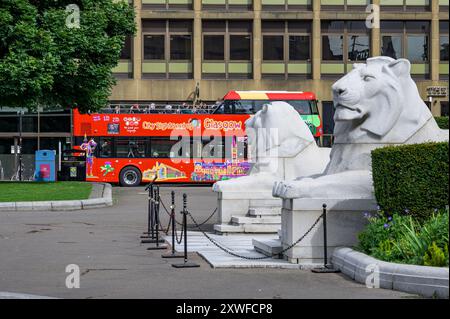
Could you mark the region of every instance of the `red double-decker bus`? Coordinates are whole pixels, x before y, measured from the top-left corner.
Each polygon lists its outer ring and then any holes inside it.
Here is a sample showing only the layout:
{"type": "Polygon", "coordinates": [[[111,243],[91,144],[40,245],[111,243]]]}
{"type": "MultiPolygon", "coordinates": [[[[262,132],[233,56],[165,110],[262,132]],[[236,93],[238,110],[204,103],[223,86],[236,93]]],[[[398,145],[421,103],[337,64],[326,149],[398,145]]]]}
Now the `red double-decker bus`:
{"type": "MultiPolygon", "coordinates": [[[[212,183],[216,181],[247,175],[250,169],[247,153],[247,140],[245,132],[245,121],[255,112],[251,111],[242,112],[238,110],[233,114],[219,111],[223,104],[218,106],[216,112],[208,113],[197,113],[183,114],[185,110],[176,110],[171,107],[159,111],[150,105],[144,108],[134,104],[127,109],[113,108],[94,114],[81,114],[74,109],[73,125],[74,144],[86,151],[86,181],[93,181],[119,183],[124,186],[136,186],[143,182],[152,181],[156,175],[158,183],[212,183]]],[[[284,99],[278,94],[275,100],[310,100],[315,103],[315,97],[308,93],[294,92],[284,99]]],[[[272,99],[265,99],[266,103],[272,99]]],[[[223,99],[226,104],[228,99],[223,99]]]]}

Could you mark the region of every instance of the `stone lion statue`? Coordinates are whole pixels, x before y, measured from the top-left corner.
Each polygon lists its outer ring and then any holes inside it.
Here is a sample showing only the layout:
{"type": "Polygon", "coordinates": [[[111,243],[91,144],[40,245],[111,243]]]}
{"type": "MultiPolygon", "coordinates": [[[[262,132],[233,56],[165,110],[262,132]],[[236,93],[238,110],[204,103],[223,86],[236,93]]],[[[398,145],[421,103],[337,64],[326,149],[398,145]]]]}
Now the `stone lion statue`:
{"type": "Polygon", "coordinates": [[[334,131],[335,143],[332,148],[329,162],[323,174],[306,178],[299,178],[290,182],[276,182],[273,188],[273,196],[284,198],[346,198],[350,196],[354,198],[374,198],[371,171],[371,153],[373,149],[389,145],[423,143],[429,141],[448,141],[449,135],[448,130],[440,130],[431,113],[421,98],[415,83],[410,76],[410,62],[404,58],[396,60],[388,57],[375,57],[367,60],[367,64],[355,64],[354,69],[338,81],[332,86],[335,111],[335,127],[334,131]]]}
{"type": "Polygon", "coordinates": [[[307,176],[323,172],[329,160],[330,149],[318,147],[311,132],[307,125],[301,118],[297,111],[288,103],[279,101],[267,104],[245,123],[247,133],[249,140],[249,151],[254,164],[248,176],[217,182],[213,185],[213,190],[217,192],[236,191],[266,191],[270,194],[275,181],[293,176],[307,176]]]}

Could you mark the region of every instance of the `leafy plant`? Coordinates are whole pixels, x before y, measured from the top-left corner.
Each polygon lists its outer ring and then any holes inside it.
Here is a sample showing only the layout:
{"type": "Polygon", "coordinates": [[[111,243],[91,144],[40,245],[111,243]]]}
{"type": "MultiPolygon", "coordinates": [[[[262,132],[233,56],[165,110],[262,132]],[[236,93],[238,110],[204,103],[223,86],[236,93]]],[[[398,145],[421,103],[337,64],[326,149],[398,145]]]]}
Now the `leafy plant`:
{"type": "Polygon", "coordinates": [[[444,252],[437,246],[435,242],[433,242],[431,246],[430,246],[425,254],[423,259],[424,261],[424,265],[429,266],[434,266],[441,267],[446,265],[446,258],[444,252]]]}

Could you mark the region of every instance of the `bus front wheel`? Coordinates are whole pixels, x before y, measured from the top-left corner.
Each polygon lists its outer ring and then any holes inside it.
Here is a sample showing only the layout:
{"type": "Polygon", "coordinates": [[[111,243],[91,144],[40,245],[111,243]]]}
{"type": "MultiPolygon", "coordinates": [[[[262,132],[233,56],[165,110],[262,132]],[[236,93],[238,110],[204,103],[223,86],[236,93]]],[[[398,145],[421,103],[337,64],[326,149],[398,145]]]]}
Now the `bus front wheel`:
{"type": "Polygon", "coordinates": [[[123,169],[122,170],[120,174],[120,182],[121,186],[129,187],[138,186],[141,182],[142,175],[140,171],[140,170],[135,167],[129,166],[128,166],[123,169]]]}

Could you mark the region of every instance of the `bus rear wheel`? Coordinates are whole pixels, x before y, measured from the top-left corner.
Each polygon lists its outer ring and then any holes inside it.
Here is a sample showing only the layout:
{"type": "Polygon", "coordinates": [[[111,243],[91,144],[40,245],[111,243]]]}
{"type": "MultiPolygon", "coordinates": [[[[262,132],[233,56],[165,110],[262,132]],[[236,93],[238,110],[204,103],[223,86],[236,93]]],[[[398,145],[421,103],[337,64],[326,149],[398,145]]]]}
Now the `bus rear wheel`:
{"type": "Polygon", "coordinates": [[[142,176],[140,170],[135,167],[131,166],[126,166],[128,167],[123,168],[120,174],[119,178],[121,186],[130,187],[138,186],[141,182],[142,176]]]}

